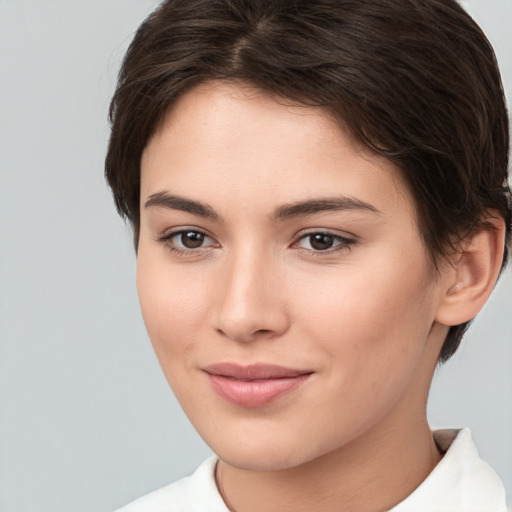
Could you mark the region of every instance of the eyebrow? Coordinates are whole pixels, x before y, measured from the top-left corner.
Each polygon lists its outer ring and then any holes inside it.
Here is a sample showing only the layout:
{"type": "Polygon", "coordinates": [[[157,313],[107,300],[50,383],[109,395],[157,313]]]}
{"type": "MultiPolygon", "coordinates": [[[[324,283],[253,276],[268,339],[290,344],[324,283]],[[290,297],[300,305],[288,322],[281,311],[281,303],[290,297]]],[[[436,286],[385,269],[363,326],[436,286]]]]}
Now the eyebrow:
{"type": "MultiPolygon", "coordinates": [[[[337,197],[320,198],[284,204],[275,209],[271,217],[275,221],[283,221],[294,217],[310,215],[316,213],[334,211],[366,211],[381,215],[379,210],[370,204],[358,199],[350,197],[343,196],[337,197]]],[[[172,195],[165,192],[159,192],[149,196],[145,204],[145,208],[163,208],[183,211],[195,215],[217,221],[222,221],[222,217],[208,204],[176,195],[172,195]]]]}
{"type": "Polygon", "coordinates": [[[292,217],[308,215],[321,212],[336,211],[368,211],[377,214],[382,214],[379,210],[370,204],[358,199],[342,196],[343,197],[323,198],[315,199],[282,205],[276,209],[273,215],[273,220],[285,220],[292,217]]]}
{"type": "Polygon", "coordinates": [[[158,208],[156,207],[183,211],[202,217],[217,221],[221,220],[220,216],[218,215],[210,205],[176,195],[171,195],[165,192],[159,192],[149,196],[145,204],[145,208],[158,208]]]}

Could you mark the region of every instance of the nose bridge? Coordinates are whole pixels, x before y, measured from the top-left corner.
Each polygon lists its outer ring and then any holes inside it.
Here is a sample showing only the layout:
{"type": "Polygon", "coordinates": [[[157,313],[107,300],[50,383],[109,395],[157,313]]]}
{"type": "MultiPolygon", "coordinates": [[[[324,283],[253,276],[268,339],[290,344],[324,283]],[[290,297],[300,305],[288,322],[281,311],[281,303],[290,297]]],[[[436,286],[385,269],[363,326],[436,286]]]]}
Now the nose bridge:
{"type": "Polygon", "coordinates": [[[225,336],[238,341],[250,341],[260,337],[270,337],[279,335],[286,331],[288,323],[287,315],[280,291],[282,290],[277,259],[263,249],[247,247],[239,251],[234,251],[226,260],[221,285],[222,289],[217,311],[216,326],[225,336]]]}

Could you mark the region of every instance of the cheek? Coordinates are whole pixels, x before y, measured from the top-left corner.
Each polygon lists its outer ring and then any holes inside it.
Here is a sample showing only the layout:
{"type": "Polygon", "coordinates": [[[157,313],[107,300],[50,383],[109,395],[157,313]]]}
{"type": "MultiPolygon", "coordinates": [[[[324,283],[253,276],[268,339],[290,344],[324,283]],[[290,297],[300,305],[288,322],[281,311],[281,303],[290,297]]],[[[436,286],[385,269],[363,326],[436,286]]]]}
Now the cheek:
{"type": "Polygon", "coordinates": [[[187,274],[173,271],[165,263],[160,265],[157,259],[149,260],[139,253],[137,268],[137,286],[142,315],[154,350],[167,381],[185,411],[193,410],[193,404],[198,396],[189,396],[188,389],[197,389],[191,379],[190,368],[194,367],[195,353],[197,349],[197,340],[202,337],[205,324],[204,317],[200,312],[205,311],[206,298],[204,289],[187,274]]]}
{"type": "Polygon", "coordinates": [[[398,280],[395,273],[369,272],[359,274],[353,269],[340,279],[331,278],[320,288],[312,282],[303,288],[305,296],[297,296],[296,304],[304,304],[304,309],[297,309],[297,314],[303,319],[301,339],[308,340],[309,350],[316,355],[320,352],[325,372],[324,389],[328,391],[319,399],[318,408],[331,411],[333,421],[320,428],[327,428],[326,442],[338,442],[340,434],[338,425],[346,425],[343,435],[349,439],[387,415],[408,392],[421,362],[430,331],[430,305],[422,277],[398,280]]]}
{"type": "Polygon", "coordinates": [[[384,372],[398,361],[417,359],[424,348],[433,320],[433,314],[425,277],[413,264],[395,268],[389,265],[364,266],[361,271],[357,268],[336,269],[328,276],[307,277],[300,295],[296,295],[297,315],[304,319],[304,327],[307,331],[307,337],[316,340],[333,360],[350,361],[351,372],[369,376],[384,372]]]}
{"type": "Polygon", "coordinates": [[[137,267],[137,288],[142,313],[148,333],[157,355],[162,365],[168,357],[181,353],[186,353],[197,336],[197,331],[201,323],[200,314],[205,297],[200,285],[189,275],[173,271],[169,265],[162,265],[157,258],[146,258],[144,253],[139,252],[137,267]]]}

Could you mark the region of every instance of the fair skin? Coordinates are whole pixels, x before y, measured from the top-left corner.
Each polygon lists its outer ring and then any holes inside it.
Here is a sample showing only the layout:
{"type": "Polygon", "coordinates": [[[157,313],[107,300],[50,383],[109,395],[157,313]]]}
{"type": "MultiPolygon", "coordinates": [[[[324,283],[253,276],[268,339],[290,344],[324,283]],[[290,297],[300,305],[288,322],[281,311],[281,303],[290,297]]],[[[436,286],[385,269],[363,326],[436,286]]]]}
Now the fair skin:
{"type": "MultiPolygon", "coordinates": [[[[137,283],[145,323],[164,373],[192,424],[220,458],[216,476],[219,489],[229,508],[235,512],[329,510],[372,511],[387,510],[411,493],[441,459],[426,420],[426,403],[431,379],[448,327],[475,315],[493,286],[475,286],[484,273],[469,255],[433,271],[417,226],[414,207],[395,166],[360,147],[321,109],[289,104],[242,84],[213,83],[200,86],[178,100],[146,147],[141,162],[141,207],[137,283]],[[243,372],[258,365],[276,365],[295,375],[241,378],[225,375],[225,362],[243,372]],[[460,295],[472,285],[472,300],[461,306],[460,295]]],[[[487,282],[496,280],[499,240],[483,234],[479,243],[491,253],[487,282]]]]}

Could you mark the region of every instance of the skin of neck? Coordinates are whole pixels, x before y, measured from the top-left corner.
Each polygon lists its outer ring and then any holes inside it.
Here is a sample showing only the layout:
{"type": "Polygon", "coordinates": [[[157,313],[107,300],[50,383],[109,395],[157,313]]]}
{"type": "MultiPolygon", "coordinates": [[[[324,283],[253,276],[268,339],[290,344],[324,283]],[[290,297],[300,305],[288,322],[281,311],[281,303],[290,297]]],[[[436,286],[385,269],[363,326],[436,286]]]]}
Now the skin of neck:
{"type": "Polygon", "coordinates": [[[396,405],[383,420],[347,445],[294,468],[278,471],[249,471],[236,468],[220,460],[217,465],[216,478],[218,488],[230,512],[276,512],[321,510],[325,512],[377,512],[389,510],[410,495],[426,478],[442,458],[437,448],[427,421],[426,406],[431,382],[441,347],[448,329],[438,324],[434,324],[422,359],[411,385],[396,405]]]}

